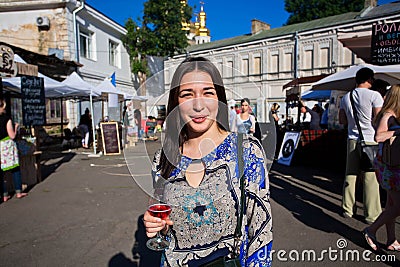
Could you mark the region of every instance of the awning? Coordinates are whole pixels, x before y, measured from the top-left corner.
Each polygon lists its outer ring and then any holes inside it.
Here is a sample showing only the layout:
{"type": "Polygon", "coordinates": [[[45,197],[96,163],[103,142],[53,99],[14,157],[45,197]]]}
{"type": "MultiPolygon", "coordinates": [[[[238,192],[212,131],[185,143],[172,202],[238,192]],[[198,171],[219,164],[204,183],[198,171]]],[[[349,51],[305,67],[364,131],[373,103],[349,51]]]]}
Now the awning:
{"type": "Polygon", "coordinates": [[[305,100],[309,100],[322,101],[329,99],[331,95],[331,90],[319,90],[315,91],[313,90],[309,90],[303,93],[302,92],[301,98],[305,100]]]}
{"type": "Polygon", "coordinates": [[[285,89],[291,87],[292,87],[303,84],[310,84],[316,82],[329,75],[330,74],[322,74],[320,75],[304,77],[297,78],[284,85],[283,84],[283,89],[285,89]]]}
{"type": "Polygon", "coordinates": [[[371,63],[371,30],[359,32],[351,33],[338,33],[338,40],[342,43],[344,47],[346,47],[352,51],[356,55],[367,63],[371,63]]]}

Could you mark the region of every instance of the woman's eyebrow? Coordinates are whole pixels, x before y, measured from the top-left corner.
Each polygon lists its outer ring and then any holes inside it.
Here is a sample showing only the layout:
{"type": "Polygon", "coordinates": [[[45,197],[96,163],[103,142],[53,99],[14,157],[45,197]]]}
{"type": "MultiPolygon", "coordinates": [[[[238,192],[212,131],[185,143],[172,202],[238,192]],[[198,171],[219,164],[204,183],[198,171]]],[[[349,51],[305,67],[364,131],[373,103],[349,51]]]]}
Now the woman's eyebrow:
{"type": "Polygon", "coordinates": [[[190,92],[194,90],[191,88],[184,88],[186,89],[182,89],[178,92],[180,93],[184,92],[187,91],[185,92],[190,92]]]}

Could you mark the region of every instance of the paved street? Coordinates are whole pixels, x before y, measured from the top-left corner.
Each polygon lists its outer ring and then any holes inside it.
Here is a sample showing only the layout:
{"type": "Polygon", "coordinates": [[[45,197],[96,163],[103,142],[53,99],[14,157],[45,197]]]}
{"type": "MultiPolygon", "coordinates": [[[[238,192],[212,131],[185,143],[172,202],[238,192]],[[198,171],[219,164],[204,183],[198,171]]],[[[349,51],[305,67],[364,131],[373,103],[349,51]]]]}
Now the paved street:
{"type": "MultiPolygon", "coordinates": [[[[157,254],[146,249],[145,244],[146,239],[140,217],[148,204],[148,198],[144,191],[151,181],[149,173],[150,165],[148,154],[152,155],[160,145],[160,141],[141,143],[126,150],[127,165],[123,155],[111,156],[103,156],[99,158],[88,157],[87,150],[81,149],[63,152],[46,152],[42,160],[44,181],[30,189],[28,197],[21,199],[13,198],[9,201],[0,205],[0,266],[105,266],[116,267],[135,266],[152,267],[157,265],[157,254]],[[132,176],[141,184],[140,188],[132,176]]],[[[299,166],[287,167],[274,164],[270,174],[272,207],[274,224],[274,266],[374,266],[400,266],[399,255],[392,253],[388,254],[397,256],[396,262],[379,263],[375,261],[376,255],[367,253],[363,238],[360,232],[365,226],[362,220],[362,206],[359,202],[358,215],[353,219],[343,219],[338,214],[341,196],[342,177],[340,173],[321,171],[299,166]],[[315,251],[316,261],[301,260],[302,256],[306,256],[315,251]],[[354,255],[359,255],[360,261],[350,260],[349,253],[355,250],[354,255]],[[362,253],[369,258],[372,262],[364,261],[362,253]],[[293,260],[298,252],[299,260],[293,260]]],[[[378,234],[378,240],[385,241],[385,232],[383,228],[378,234]]],[[[397,231],[400,238],[400,227],[397,223],[397,231]]]]}

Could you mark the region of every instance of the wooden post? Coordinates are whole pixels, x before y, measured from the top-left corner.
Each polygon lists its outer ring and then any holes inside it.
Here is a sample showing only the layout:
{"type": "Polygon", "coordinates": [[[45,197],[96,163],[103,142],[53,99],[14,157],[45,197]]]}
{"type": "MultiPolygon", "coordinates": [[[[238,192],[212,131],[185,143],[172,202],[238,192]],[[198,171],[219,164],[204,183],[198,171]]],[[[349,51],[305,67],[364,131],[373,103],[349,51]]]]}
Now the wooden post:
{"type": "Polygon", "coordinates": [[[61,116],[61,137],[62,139],[64,135],[63,132],[63,98],[60,98],[60,102],[61,116]]]}

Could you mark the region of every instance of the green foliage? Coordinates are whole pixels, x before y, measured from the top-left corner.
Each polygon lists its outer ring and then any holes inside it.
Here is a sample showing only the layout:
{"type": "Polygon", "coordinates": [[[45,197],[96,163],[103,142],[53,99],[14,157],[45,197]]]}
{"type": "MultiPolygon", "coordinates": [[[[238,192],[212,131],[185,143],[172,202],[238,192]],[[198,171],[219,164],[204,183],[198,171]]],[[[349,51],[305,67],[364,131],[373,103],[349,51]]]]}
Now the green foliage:
{"type": "Polygon", "coordinates": [[[312,20],[326,17],[340,14],[350,12],[357,12],[361,11],[364,7],[364,0],[285,0],[285,10],[291,14],[288,19],[286,24],[288,25],[312,20]]]}
{"type": "MultiPolygon", "coordinates": [[[[132,62],[136,59],[143,59],[146,55],[151,56],[172,56],[176,53],[182,53],[188,45],[188,41],[186,36],[186,32],[182,31],[182,20],[190,21],[192,12],[192,8],[187,5],[183,8],[179,0],[148,0],[144,5],[144,13],[142,18],[138,18],[136,22],[129,18],[125,25],[128,32],[123,40],[130,56],[132,62]]],[[[139,63],[132,63],[135,70],[142,70],[139,63]]]]}
{"type": "Polygon", "coordinates": [[[144,74],[149,75],[149,69],[147,67],[147,61],[143,59],[140,60],[136,58],[135,58],[131,60],[131,64],[132,72],[136,74],[140,72],[142,73],[146,73],[144,74]]]}

